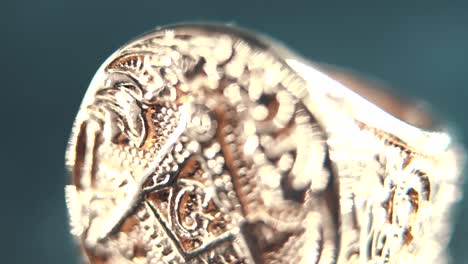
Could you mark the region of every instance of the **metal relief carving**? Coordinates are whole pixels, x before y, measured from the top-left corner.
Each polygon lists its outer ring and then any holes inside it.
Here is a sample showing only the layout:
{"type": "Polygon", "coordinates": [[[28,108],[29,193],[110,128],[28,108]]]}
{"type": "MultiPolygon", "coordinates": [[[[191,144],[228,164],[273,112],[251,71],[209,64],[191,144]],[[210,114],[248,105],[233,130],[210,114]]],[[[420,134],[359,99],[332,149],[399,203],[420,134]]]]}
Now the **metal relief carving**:
{"type": "Polygon", "coordinates": [[[212,29],[178,27],[151,33],[129,44],[112,56],[95,77],[77,118],[67,156],[68,164],[73,180],[66,190],[73,234],[79,238],[88,260],[93,263],[401,263],[409,259],[421,260],[422,243],[435,240],[430,211],[435,210],[440,193],[438,179],[444,157],[431,157],[410,148],[385,133],[344,114],[342,110],[332,108],[327,115],[312,111],[307,90],[308,83],[273,51],[238,34],[212,29]],[[339,131],[328,125],[336,117],[335,123],[344,118],[351,128],[339,131]]]}

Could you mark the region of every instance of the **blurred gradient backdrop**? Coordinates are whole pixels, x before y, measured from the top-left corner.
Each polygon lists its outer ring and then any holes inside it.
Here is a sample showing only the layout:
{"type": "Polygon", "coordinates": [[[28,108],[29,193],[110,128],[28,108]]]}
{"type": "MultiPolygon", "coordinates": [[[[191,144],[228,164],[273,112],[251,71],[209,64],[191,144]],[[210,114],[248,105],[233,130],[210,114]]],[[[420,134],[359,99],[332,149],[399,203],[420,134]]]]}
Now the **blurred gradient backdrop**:
{"type": "MultiPolygon", "coordinates": [[[[463,142],[468,142],[468,114],[466,104],[468,89],[468,2],[394,1],[345,1],[324,4],[312,1],[151,1],[120,1],[6,0],[0,4],[1,53],[0,138],[1,191],[0,244],[0,263],[78,263],[68,229],[63,188],[68,181],[64,168],[64,153],[72,123],[88,84],[100,64],[117,48],[132,38],[157,26],[186,21],[217,21],[237,25],[265,33],[281,41],[308,58],[341,66],[384,80],[395,86],[399,93],[426,101],[433,105],[433,110],[447,120],[463,142]]],[[[454,258],[454,263],[468,263],[468,201],[463,201],[459,206],[450,251],[454,258]]]]}

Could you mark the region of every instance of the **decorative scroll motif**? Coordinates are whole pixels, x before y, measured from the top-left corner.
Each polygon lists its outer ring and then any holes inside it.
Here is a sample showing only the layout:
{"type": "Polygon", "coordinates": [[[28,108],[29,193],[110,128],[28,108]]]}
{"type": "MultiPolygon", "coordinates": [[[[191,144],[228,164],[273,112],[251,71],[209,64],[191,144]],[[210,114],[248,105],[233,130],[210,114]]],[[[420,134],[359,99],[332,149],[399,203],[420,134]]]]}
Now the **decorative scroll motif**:
{"type": "Polygon", "coordinates": [[[303,101],[308,96],[305,82],[278,57],[260,45],[233,34],[195,27],[157,31],[131,43],[115,54],[90,87],[91,97],[80,110],[67,156],[73,182],[66,190],[73,234],[80,239],[87,258],[91,263],[398,263],[420,249],[431,198],[436,191],[431,184],[427,159],[397,146],[366,127],[360,127],[359,133],[343,136],[343,132],[325,131],[303,101]]]}

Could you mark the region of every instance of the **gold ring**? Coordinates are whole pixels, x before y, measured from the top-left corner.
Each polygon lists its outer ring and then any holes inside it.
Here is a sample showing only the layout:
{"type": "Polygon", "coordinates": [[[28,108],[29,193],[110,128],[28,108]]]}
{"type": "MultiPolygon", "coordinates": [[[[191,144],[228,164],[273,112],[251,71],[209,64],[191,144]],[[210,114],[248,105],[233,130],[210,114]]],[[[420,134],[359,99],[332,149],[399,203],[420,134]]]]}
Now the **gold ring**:
{"type": "Polygon", "coordinates": [[[450,212],[461,193],[459,186],[464,154],[459,145],[429,114],[378,89],[379,84],[364,81],[355,74],[307,61],[271,39],[223,25],[178,25],[158,29],[131,41],[107,59],[93,78],[77,115],[66,157],[72,183],[65,188],[72,232],[81,246],[85,262],[96,263],[441,263],[448,259],[444,251],[451,232],[450,212]]]}

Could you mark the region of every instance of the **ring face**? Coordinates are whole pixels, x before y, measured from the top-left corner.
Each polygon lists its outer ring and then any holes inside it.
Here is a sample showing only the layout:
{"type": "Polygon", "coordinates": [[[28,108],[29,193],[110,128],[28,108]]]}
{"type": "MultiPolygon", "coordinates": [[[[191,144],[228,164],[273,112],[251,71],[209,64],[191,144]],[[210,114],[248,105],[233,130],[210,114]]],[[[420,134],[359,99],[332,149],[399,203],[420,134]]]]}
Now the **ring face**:
{"type": "Polygon", "coordinates": [[[391,117],[309,66],[278,52],[271,46],[245,33],[223,26],[178,26],[152,32],[128,44],[110,57],[98,71],[87,92],[75,123],[67,155],[67,164],[72,176],[72,184],[65,188],[73,234],[79,239],[87,260],[92,263],[397,263],[443,260],[443,247],[448,240],[447,213],[457,194],[457,159],[447,143],[445,134],[424,132],[391,117]],[[367,115],[366,111],[375,111],[377,115],[367,115]]]}

